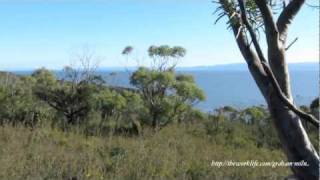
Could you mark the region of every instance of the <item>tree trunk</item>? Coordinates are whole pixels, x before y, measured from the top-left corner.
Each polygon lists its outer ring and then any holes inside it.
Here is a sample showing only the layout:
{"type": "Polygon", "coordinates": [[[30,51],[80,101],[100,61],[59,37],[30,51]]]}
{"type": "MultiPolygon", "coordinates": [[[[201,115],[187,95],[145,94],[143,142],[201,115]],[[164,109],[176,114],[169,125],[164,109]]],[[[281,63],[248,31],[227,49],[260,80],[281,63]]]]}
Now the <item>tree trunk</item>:
{"type": "Polygon", "coordinates": [[[316,151],[311,143],[303,126],[299,117],[287,108],[279,99],[273,91],[267,99],[269,110],[273,118],[273,122],[276,129],[285,153],[286,153],[289,162],[299,162],[303,161],[308,163],[308,166],[292,166],[291,168],[295,175],[298,179],[309,180],[318,180],[319,176],[319,157],[316,151]]]}
{"type": "MultiPolygon", "coordinates": [[[[273,123],[276,129],[282,145],[284,151],[286,155],[289,162],[298,162],[305,161],[309,166],[292,166],[291,168],[294,173],[295,177],[302,180],[319,180],[319,164],[320,162],[319,157],[316,151],[311,143],[309,138],[301,122],[300,118],[285,105],[281,100],[272,84],[268,79],[268,78],[260,64],[257,57],[250,49],[245,49],[246,53],[242,55],[248,55],[250,56],[245,56],[248,63],[249,70],[266,101],[273,120],[273,123]]],[[[289,73],[284,73],[285,77],[283,78],[288,80],[289,73]]],[[[291,94],[291,90],[287,88],[287,94],[291,94]]],[[[241,43],[237,45],[241,45],[241,43]]]]}
{"type": "MultiPolygon", "coordinates": [[[[266,101],[273,120],[273,123],[276,129],[285,153],[289,162],[299,162],[304,161],[309,165],[305,167],[301,166],[292,166],[291,168],[295,175],[297,179],[308,180],[319,180],[319,164],[320,162],[319,157],[316,151],[311,143],[309,138],[301,122],[300,118],[285,105],[281,100],[277,94],[275,89],[269,81],[263,72],[263,70],[259,64],[256,60],[256,56],[248,51],[246,52],[253,56],[248,56],[252,59],[247,59],[249,69],[255,81],[266,101]]],[[[288,93],[291,93],[290,89],[288,93]]]]}
{"type": "Polygon", "coordinates": [[[153,113],[151,113],[152,115],[152,127],[155,129],[157,129],[159,125],[158,118],[158,112],[157,111],[153,109],[151,112],[153,113]]]}
{"type": "MultiPolygon", "coordinates": [[[[273,119],[273,123],[276,129],[285,153],[289,162],[306,162],[309,166],[292,166],[291,168],[296,178],[303,180],[319,180],[319,157],[302,125],[300,118],[283,103],[264,68],[261,62],[266,60],[261,53],[260,48],[255,46],[255,50],[251,47],[246,33],[243,29],[241,23],[246,21],[245,16],[242,16],[242,21],[239,14],[235,16],[233,14],[232,6],[227,1],[221,0],[224,9],[228,14],[229,18],[232,19],[231,17],[238,19],[238,21],[233,19],[232,22],[232,28],[236,41],[241,53],[246,61],[250,72],[267,103],[270,112],[273,119]]],[[[260,0],[256,0],[256,2],[264,16],[266,31],[266,36],[268,44],[268,61],[270,62],[271,68],[283,92],[292,103],[289,73],[285,58],[285,53],[284,49],[285,43],[280,44],[278,31],[273,22],[271,11],[268,9],[266,1],[260,0]]],[[[287,19],[292,20],[292,15],[286,18],[284,22],[280,21],[280,27],[287,26],[287,19]]],[[[300,1],[292,1],[293,4],[284,12],[288,11],[292,13],[290,8],[300,1]]],[[[292,10],[299,11],[296,8],[292,10]]],[[[287,14],[282,16],[289,16],[287,14]]],[[[254,38],[254,34],[251,38],[254,38]]]]}

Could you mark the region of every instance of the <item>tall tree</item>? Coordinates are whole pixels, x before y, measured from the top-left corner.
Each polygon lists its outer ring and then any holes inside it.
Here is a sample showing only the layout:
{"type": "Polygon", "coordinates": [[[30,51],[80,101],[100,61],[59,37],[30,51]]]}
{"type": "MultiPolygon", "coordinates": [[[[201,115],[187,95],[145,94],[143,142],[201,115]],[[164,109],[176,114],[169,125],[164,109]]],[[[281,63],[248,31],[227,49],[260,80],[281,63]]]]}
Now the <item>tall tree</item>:
{"type": "Polygon", "coordinates": [[[219,0],[214,2],[219,4],[217,11],[221,10],[219,15],[218,20],[227,15],[229,26],[233,32],[238,46],[242,54],[248,65],[249,70],[266,101],[270,112],[273,118],[273,122],[276,129],[286,155],[290,162],[299,162],[303,161],[307,162],[308,166],[291,166],[295,179],[315,180],[319,179],[319,157],[306,132],[301,122],[301,119],[309,121],[319,129],[319,123],[317,119],[310,115],[303,112],[294,105],[291,91],[288,67],[286,61],[286,51],[292,44],[287,45],[288,29],[293,20],[305,2],[304,0],[277,1],[267,0],[219,0]],[[265,35],[268,49],[267,59],[263,54],[263,52],[257,37],[262,31],[265,35]],[[275,10],[280,4],[281,10],[276,21],[274,16],[275,10]]]}

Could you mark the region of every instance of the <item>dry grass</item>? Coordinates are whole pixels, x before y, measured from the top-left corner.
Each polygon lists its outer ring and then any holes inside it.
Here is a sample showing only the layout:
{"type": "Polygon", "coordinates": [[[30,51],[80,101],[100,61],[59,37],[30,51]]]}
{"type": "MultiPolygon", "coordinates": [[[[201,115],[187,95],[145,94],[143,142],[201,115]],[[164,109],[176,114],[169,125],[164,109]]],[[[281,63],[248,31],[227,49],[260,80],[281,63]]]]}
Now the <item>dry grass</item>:
{"type": "Polygon", "coordinates": [[[90,179],[94,180],[103,179],[118,179],[116,180],[135,179],[139,180],[148,179],[206,179],[210,180],[219,179],[279,179],[289,174],[289,168],[275,168],[267,167],[263,168],[237,167],[225,167],[219,168],[210,166],[211,160],[220,161],[229,160],[240,161],[245,160],[276,161],[285,160],[284,156],[280,150],[257,149],[251,142],[242,142],[241,137],[238,141],[242,143],[241,147],[236,147],[235,143],[229,144],[223,140],[223,136],[219,137],[208,136],[190,127],[178,126],[171,125],[157,133],[145,132],[143,136],[139,137],[123,137],[119,136],[99,137],[84,137],[83,135],[74,133],[64,133],[58,130],[47,128],[40,128],[32,131],[22,127],[0,127],[0,179],[7,180],[31,180],[70,179],[75,180],[90,179]]]}

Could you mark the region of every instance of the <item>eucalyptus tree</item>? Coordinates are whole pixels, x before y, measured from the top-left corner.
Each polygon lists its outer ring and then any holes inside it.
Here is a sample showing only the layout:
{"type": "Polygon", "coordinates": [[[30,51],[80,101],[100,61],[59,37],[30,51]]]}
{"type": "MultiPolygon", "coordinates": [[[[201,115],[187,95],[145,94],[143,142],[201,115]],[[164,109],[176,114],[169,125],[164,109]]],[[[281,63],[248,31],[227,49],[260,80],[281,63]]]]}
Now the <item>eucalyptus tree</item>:
{"type": "Polygon", "coordinates": [[[157,129],[171,122],[175,119],[179,120],[185,112],[189,111],[191,106],[195,103],[204,99],[204,93],[196,85],[192,77],[185,75],[176,75],[174,70],[178,59],[184,57],[186,50],[181,47],[170,47],[166,45],[161,46],[151,46],[148,50],[149,55],[152,60],[152,64],[151,68],[141,67],[133,73],[130,79],[130,83],[139,90],[145,106],[148,110],[148,119],[151,119],[151,126],[157,129]]]}
{"type": "Polygon", "coordinates": [[[307,162],[308,166],[292,166],[291,168],[294,174],[294,178],[310,180],[319,179],[319,164],[320,162],[318,154],[311,142],[301,122],[302,119],[307,121],[319,128],[319,121],[312,116],[302,111],[295,106],[291,92],[289,72],[286,60],[286,52],[294,42],[287,44],[288,32],[291,23],[302,7],[306,0],[276,1],[272,0],[219,0],[214,2],[218,4],[217,12],[220,12],[217,21],[226,15],[228,21],[228,25],[234,35],[237,44],[243,57],[248,64],[248,68],[255,81],[266,101],[270,112],[272,116],[274,125],[277,131],[285,153],[290,162],[298,162],[303,161],[307,162]],[[267,46],[267,58],[264,54],[260,44],[258,38],[261,33],[265,35],[267,46]]]}
{"type": "Polygon", "coordinates": [[[167,45],[155,46],[154,45],[149,47],[148,52],[149,57],[153,60],[152,61],[151,67],[160,71],[166,71],[172,69],[174,69],[176,65],[178,62],[177,61],[182,58],[186,55],[186,49],[180,46],[177,46],[171,47],[167,45]]]}

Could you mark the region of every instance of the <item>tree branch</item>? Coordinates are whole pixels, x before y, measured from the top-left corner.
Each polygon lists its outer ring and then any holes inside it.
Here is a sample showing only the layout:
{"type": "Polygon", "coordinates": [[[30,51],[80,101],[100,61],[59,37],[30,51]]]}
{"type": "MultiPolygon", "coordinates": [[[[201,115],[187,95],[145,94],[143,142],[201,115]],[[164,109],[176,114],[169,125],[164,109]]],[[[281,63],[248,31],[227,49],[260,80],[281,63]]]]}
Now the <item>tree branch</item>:
{"type": "Polygon", "coordinates": [[[305,1],[306,0],[292,0],[285,8],[280,15],[277,21],[277,27],[279,31],[280,37],[279,37],[282,43],[285,44],[287,37],[288,26],[291,24],[293,19],[297,13],[298,13],[305,1]]]}
{"type": "Polygon", "coordinates": [[[248,41],[247,40],[246,34],[243,27],[240,23],[241,18],[234,7],[233,6],[228,0],[221,0],[219,1],[222,6],[222,9],[226,12],[229,19],[229,22],[233,31],[236,41],[245,60],[249,63],[251,63],[248,61],[252,61],[255,59],[252,57],[256,56],[255,52],[251,49],[248,41]]]}
{"type": "MultiPolygon", "coordinates": [[[[267,0],[255,0],[255,2],[259,9],[262,15],[264,22],[264,26],[266,30],[266,36],[268,47],[268,60],[273,73],[276,79],[280,86],[283,93],[292,101],[292,97],[290,87],[290,82],[288,69],[287,65],[285,61],[285,49],[284,44],[279,41],[280,36],[278,27],[273,19],[272,11],[270,6],[267,2],[267,0]]],[[[285,7],[283,11],[284,11],[288,8],[291,3],[286,7],[285,7]]],[[[298,1],[296,0],[291,0],[294,1],[298,1]]]]}
{"type": "Polygon", "coordinates": [[[309,114],[304,112],[296,107],[295,106],[283,93],[278,83],[269,66],[265,62],[261,62],[269,78],[269,79],[273,86],[276,91],[277,94],[281,101],[291,110],[297,114],[300,118],[304,119],[312,124],[318,129],[319,129],[319,120],[318,120],[313,116],[309,114]]]}
{"type": "MultiPolygon", "coordinates": [[[[302,111],[296,107],[287,99],[286,95],[282,92],[281,88],[276,79],[272,71],[268,65],[267,66],[267,62],[264,57],[259,44],[258,44],[256,36],[246,16],[246,12],[243,0],[238,0],[241,12],[241,18],[242,20],[249,32],[255,48],[259,56],[260,60],[265,72],[266,72],[270,81],[274,87],[277,93],[277,94],[283,103],[291,110],[296,113],[299,117],[308,121],[314,125],[319,129],[319,121],[314,117],[302,111]]],[[[289,47],[298,39],[294,39],[296,40],[287,47],[289,47]]],[[[271,18],[272,22],[274,21],[271,18]]]]}
{"type": "Polygon", "coordinates": [[[298,37],[297,37],[285,48],[286,52],[298,39],[298,37]]]}
{"type": "Polygon", "coordinates": [[[278,29],[273,19],[272,11],[266,0],[255,0],[255,2],[259,9],[262,15],[262,17],[264,21],[264,26],[266,31],[266,35],[267,41],[269,47],[273,46],[274,47],[278,47],[278,29]]]}
{"type": "Polygon", "coordinates": [[[238,0],[239,5],[241,12],[241,19],[245,26],[248,30],[253,43],[255,48],[258,55],[258,56],[262,62],[266,62],[266,60],[264,56],[260,46],[257,39],[256,35],[251,25],[248,20],[247,15],[247,14],[243,0],[238,0]]]}
{"type": "Polygon", "coordinates": [[[264,71],[263,67],[260,62],[260,60],[258,56],[255,51],[251,48],[249,43],[247,39],[247,35],[244,30],[243,26],[241,26],[240,22],[241,18],[239,14],[236,12],[235,5],[230,3],[230,1],[226,0],[219,0],[220,4],[222,5],[222,9],[227,13],[236,41],[242,55],[246,61],[248,65],[249,70],[263,95],[266,96],[269,82],[268,83],[267,75],[264,71]]]}

